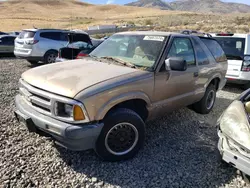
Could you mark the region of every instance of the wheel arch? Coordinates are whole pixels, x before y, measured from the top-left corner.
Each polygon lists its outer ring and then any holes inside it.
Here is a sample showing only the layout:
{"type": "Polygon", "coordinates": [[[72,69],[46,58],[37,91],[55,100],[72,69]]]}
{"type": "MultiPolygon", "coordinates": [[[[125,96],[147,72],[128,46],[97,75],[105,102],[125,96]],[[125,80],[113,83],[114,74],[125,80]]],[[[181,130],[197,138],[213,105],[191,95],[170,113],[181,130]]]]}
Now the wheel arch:
{"type": "Polygon", "coordinates": [[[115,97],[111,99],[107,102],[99,109],[97,114],[96,119],[100,120],[104,119],[107,115],[117,108],[127,108],[133,110],[144,120],[146,120],[148,116],[148,112],[147,105],[148,107],[151,103],[149,98],[145,93],[141,92],[134,92],[130,93],[126,93],[115,97]]]}
{"type": "Polygon", "coordinates": [[[45,56],[45,55],[49,53],[50,52],[54,52],[58,53],[59,51],[56,49],[51,49],[47,50],[44,54],[44,58],[45,56]]]}
{"type": "Polygon", "coordinates": [[[210,79],[205,86],[206,89],[210,84],[212,84],[216,87],[216,91],[218,91],[221,80],[221,76],[218,74],[219,75],[215,75],[211,78],[210,79]]]}

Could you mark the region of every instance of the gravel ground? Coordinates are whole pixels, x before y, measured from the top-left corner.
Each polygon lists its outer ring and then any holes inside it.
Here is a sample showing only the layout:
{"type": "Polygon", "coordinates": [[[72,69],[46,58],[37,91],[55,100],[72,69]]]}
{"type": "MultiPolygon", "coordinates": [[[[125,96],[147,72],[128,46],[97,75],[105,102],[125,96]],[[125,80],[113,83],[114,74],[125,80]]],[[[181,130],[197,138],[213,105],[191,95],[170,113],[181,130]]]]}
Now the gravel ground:
{"type": "Polygon", "coordinates": [[[46,187],[88,187],[202,187],[249,187],[242,179],[237,170],[231,167],[221,165],[217,160],[215,155],[216,151],[217,138],[215,124],[216,120],[221,113],[232,101],[236,97],[243,91],[238,88],[232,87],[227,87],[217,95],[217,101],[213,111],[208,115],[205,116],[199,115],[188,109],[184,108],[169,114],[159,119],[147,123],[147,130],[145,147],[139,153],[135,158],[124,162],[115,163],[103,162],[97,157],[93,151],[76,152],[68,151],[62,148],[55,146],[52,140],[29,132],[15,120],[13,113],[14,105],[14,97],[18,90],[17,83],[21,73],[30,68],[29,64],[24,60],[17,60],[13,58],[0,59],[0,150],[0,187],[46,187]]]}

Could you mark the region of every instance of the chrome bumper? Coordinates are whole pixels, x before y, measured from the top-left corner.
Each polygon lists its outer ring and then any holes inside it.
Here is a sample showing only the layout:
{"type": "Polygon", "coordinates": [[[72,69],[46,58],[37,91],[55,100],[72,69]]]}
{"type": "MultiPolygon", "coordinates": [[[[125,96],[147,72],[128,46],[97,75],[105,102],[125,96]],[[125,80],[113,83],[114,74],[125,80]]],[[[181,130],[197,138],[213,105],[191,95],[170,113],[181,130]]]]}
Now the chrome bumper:
{"type": "Polygon", "coordinates": [[[96,140],[101,132],[104,123],[81,124],[76,124],[78,125],[63,122],[50,117],[40,113],[33,108],[24,101],[20,95],[15,96],[15,103],[16,107],[15,114],[18,120],[27,126],[29,130],[35,131],[36,128],[50,135],[56,139],[58,144],[71,150],[84,150],[94,148],[96,140]]]}

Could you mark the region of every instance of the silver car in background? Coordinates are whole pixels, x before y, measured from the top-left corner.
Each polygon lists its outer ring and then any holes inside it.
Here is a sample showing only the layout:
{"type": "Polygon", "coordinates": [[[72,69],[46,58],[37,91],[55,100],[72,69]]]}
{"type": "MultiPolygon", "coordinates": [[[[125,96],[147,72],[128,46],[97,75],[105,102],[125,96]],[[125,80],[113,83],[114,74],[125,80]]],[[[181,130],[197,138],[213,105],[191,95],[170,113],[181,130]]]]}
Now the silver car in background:
{"type": "Polygon", "coordinates": [[[41,61],[45,63],[51,63],[55,62],[56,59],[58,54],[58,50],[68,44],[67,30],[51,29],[27,29],[22,31],[16,39],[15,42],[15,46],[14,53],[16,57],[23,58],[25,59],[32,64],[35,64],[41,61]]]}

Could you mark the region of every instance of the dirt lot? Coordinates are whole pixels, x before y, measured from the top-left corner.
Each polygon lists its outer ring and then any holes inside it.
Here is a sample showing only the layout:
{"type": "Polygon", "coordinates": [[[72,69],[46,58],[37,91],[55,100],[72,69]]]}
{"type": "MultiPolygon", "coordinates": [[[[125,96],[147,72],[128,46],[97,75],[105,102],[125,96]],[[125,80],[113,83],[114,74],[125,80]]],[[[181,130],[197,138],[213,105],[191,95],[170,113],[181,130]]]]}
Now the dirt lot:
{"type": "Polygon", "coordinates": [[[24,60],[17,60],[13,58],[0,59],[0,157],[0,187],[45,187],[45,185],[51,185],[48,187],[204,187],[248,187],[234,168],[221,165],[217,160],[216,155],[216,151],[217,137],[215,124],[216,120],[222,112],[242,91],[234,86],[227,87],[222,91],[218,92],[216,104],[211,114],[205,116],[199,115],[188,109],[184,108],[169,114],[159,119],[147,123],[147,133],[145,146],[136,157],[128,161],[116,163],[103,162],[97,157],[93,151],[77,152],[68,151],[62,148],[55,146],[51,139],[30,133],[16,121],[13,114],[14,104],[14,97],[18,90],[18,80],[22,72],[29,69],[30,65],[24,60]]]}

